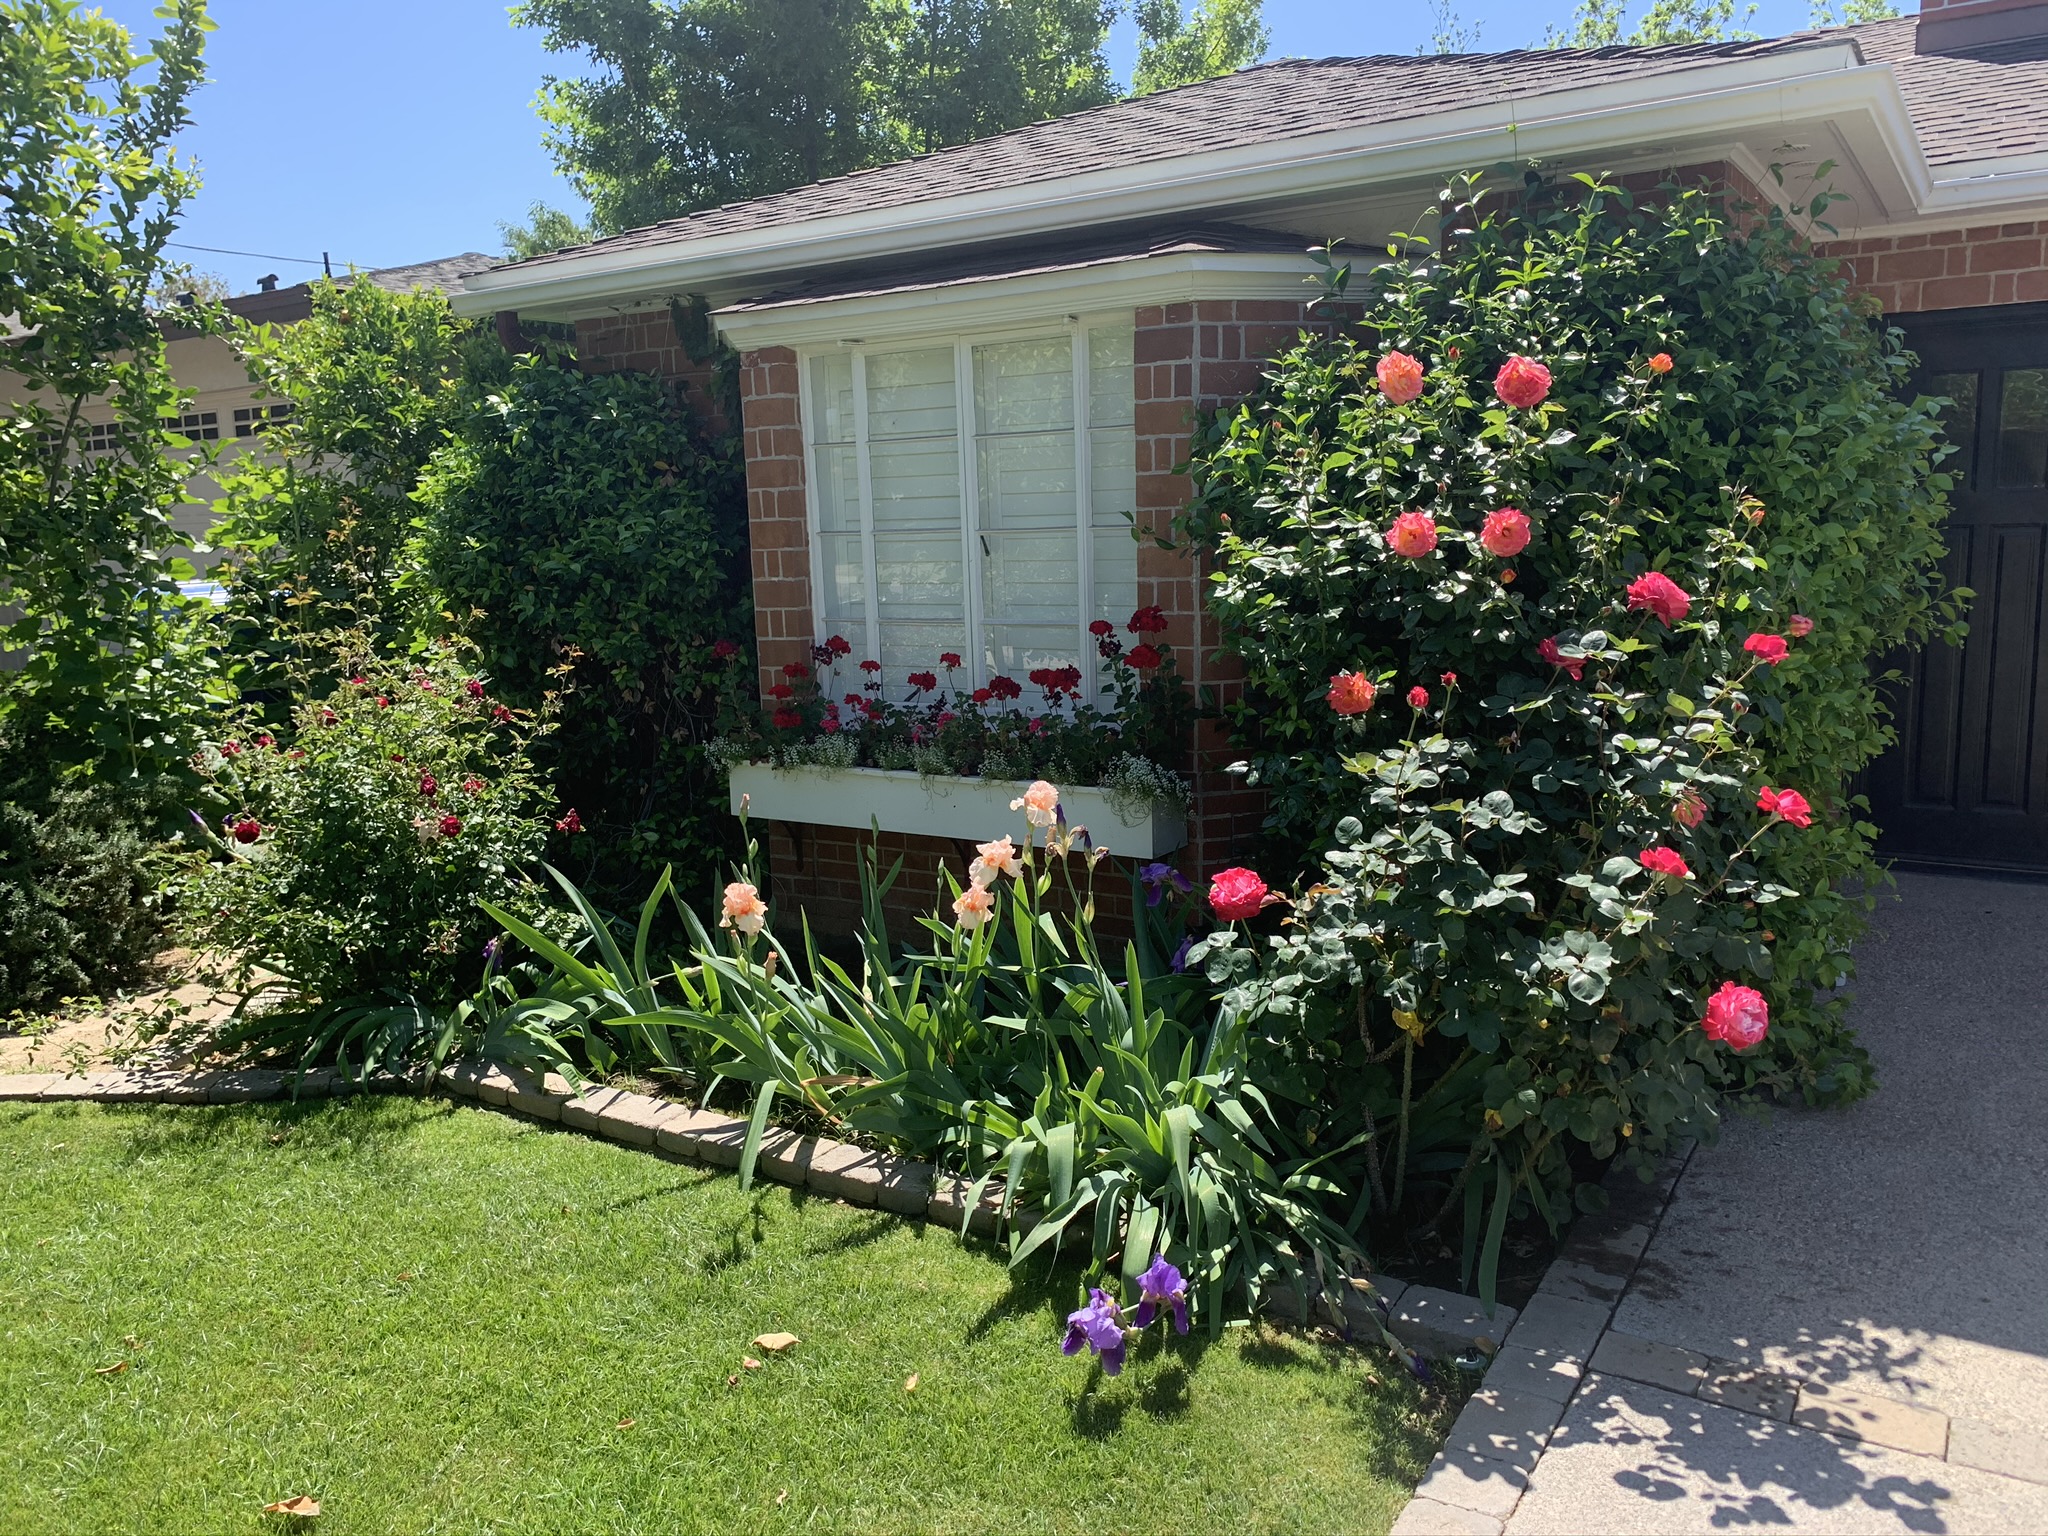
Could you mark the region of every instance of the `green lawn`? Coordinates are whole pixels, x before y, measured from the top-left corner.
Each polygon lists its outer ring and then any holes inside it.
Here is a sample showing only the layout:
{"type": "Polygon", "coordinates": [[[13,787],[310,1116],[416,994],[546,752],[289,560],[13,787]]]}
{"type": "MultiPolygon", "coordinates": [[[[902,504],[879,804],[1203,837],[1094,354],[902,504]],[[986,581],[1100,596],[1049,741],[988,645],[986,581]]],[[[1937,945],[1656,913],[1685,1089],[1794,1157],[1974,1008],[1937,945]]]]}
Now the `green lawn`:
{"type": "Polygon", "coordinates": [[[223,1533],[283,1528],[262,1503],[307,1492],[324,1502],[320,1533],[797,1531],[1106,1532],[1384,1531],[1441,1439],[1446,1403],[1426,1399],[1387,1361],[1258,1330],[1146,1352],[1115,1381],[1057,1350],[1072,1274],[1015,1284],[992,1249],[926,1226],[767,1186],[743,1196],[732,1178],[496,1114],[432,1101],[377,1100],[217,1108],[0,1107],[0,1403],[9,1455],[0,1480],[0,1532],[223,1533]],[[753,1336],[778,1329],[801,1336],[792,1354],[743,1371],[753,1336]]]}

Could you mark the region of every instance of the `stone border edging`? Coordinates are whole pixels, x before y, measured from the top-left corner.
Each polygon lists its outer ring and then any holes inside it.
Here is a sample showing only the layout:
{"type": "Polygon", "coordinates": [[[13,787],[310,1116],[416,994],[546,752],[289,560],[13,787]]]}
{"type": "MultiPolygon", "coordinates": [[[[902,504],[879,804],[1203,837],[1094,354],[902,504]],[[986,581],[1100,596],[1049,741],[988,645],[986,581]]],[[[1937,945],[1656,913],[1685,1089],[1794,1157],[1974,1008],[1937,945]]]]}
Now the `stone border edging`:
{"type": "Polygon", "coordinates": [[[1564,1413],[1584,1385],[1602,1375],[1645,1385],[1852,1441],[1862,1441],[2048,1485],[2048,1442],[1972,1420],[1953,1420],[1936,1410],[1872,1394],[1852,1393],[1610,1330],[1613,1314],[1665,1214],[1695,1147],[1688,1145],[1647,1185],[1616,1167],[1602,1181],[1611,1198],[1609,1212],[1579,1220],[1466,1406],[1389,1536],[1500,1536],[1564,1413]]]}
{"type": "MultiPolygon", "coordinates": [[[[463,1099],[713,1167],[738,1168],[748,1122],[664,1099],[596,1085],[580,1095],[557,1073],[543,1077],[477,1060],[461,1060],[441,1070],[430,1086],[463,1099]]],[[[970,1214],[966,1205],[973,1184],[924,1162],[771,1126],[764,1130],[757,1167],[760,1176],[853,1205],[916,1217],[992,1240],[1002,1235],[1000,1184],[992,1184],[970,1214]]],[[[0,1102],[151,1102],[175,1104],[226,1104],[277,1099],[296,1089],[297,1098],[323,1097],[349,1092],[418,1090],[419,1080],[382,1073],[361,1084],[328,1069],[303,1073],[258,1068],[193,1071],[146,1068],[81,1074],[0,1074],[0,1102]]],[[[1477,1344],[1485,1348],[1515,1325],[1516,1309],[1502,1306],[1489,1319],[1473,1297],[1374,1275],[1369,1282],[1350,1282],[1335,1308],[1347,1326],[1377,1320],[1382,1303],[1390,1331],[1408,1348],[1430,1357],[1457,1354],[1477,1344]]],[[[1292,1292],[1275,1290],[1269,1312],[1279,1321],[1301,1322],[1292,1292]]],[[[1020,1221],[1028,1231],[1033,1213],[1024,1211],[1020,1221]]]]}

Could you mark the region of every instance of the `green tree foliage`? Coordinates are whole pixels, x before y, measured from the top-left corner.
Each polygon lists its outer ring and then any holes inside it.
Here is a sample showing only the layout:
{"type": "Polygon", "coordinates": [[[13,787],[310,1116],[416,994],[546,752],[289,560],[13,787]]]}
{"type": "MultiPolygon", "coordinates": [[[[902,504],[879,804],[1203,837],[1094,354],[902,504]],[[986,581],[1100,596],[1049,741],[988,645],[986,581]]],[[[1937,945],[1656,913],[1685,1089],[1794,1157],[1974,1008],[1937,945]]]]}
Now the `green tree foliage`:
{"type": "Polygon", "coordinates": [[[110,759],[131,773],[183,760],[196,693],[194,627],[183,616],[175,582],[191,568],[168,553],[179,543],[170,515],[183,498],[182,440],[162,422],[180,406],[150,297],[165,266],[164,247],[198,181],[169,151],[202,73],[202,42],[210,26],[201,0],[176,0],[162,35],[140,56],[121,27],[66,0],[0,0],[0,312],[19,333],[7,349],[19,404],[0,425],[0,601],[22,615],[0,635],[0,652],[25,652],[18,670],[0,673],[0,722],[46,742],[57,757],[78,764],[110,759]]]}
{"type": "Polygon", "coordinates": [[[1935,401],[1900,399],[1911,357],[1776,210],[1740,237],[1709,196],[1669,188],[1652,208],[1609,186],[1557,194],[1532,178],[1521,206],[1481,217],[1474,181],[1453,201],[1441,259],[1375,268],[1357,332],[1305,343],[1197,449],[1193,531],[1216,546],[1213,604],[1248,677],[1233,723],[1280,835],[1316,869],[1317,890],[1265,955],[1211,956],[1211,975],[1294,999],[1273,1026],[1311,1085],[1365,1075],[1355,1104],[1331,1103],[1332,1135],[1370,1128],[1373,1061],[1403,1061],[1398,1112],[1428,1118],[1433,1167],[1485,1171],[1472,1196],[1557,1213],[1573,1139],[1600,1154],[1712,1129],[1717,1084],[1827,1100],[1866,1088],[1867,1063],[1839,1017],[1852,945],[1882,874],[1852,777],[1893,740],[1870,659],[1955,628],[1938,570],[1947,485],[1935,401]],[[1769,1040],[1738,1055],[1706,1039],[1698,1021],[1721,982],[1751,986],[1769,1000],[1769,1040]],[[1651,619],[1629,589],[1652,572],[1691,596],[1689,611],[1651,619]],[[1759,807],[1764,788],[1797,788],[1815,807],[1810,827],[1759,807]],[[1504,388],[1497,371],[1516,355],[1548,365],[1544,392],[1504,388]],[[1383,690],[1376,702],[1354,683],[1342,713],[1323,682],[1347,671],[1383,690]],[[1641,853],[1658,847],[1683,857],[1689,877],[1653,877],[1641,853]],[[1399,548],[1388,536],[1401,515],[1434,531],[1399,548]],[[1481,537],[1487,519],[1525,516],[1524,535],[1481,537]]]}
{"type": "Polygon", "coordinates": [[[1544,47],[1600,49],[1619,45],[1644,46],[1728,41],[1752,38],[1758,35],[1735,24],[1748,22],[1758,8],[1753,2],[1737,12],[1737,0],[1654,0],[1635,27],[1625,31],[1631,0],[1580,0],[1570,28],[1562,32],[1552,29],[1546,35],[1544,47]]]}
{"type": "Polygon", "coordinates": [[[498,225],[506,256],[515,260],[522,260],[586,242],[594,238],[596,231],[591,225],[577,221],[572,214],[537,201],[530,206],[526,224],[503,222],[498,225]]]}
{"type": "Polygon", "coordinates": [[[1839,9],[1827,0],[1813,0],[1810,12],[1810,25],[1816,29],[1858,25],[1897,17],[1902,13],[1888,0],[1844,0],[1839,9]]]}
{"type": "Polygon", "coordinates": [[[557,708],[561,725],[537,749],[564,809],[574,807],[587,832],[569,840],[558,856],[595,875],[606,899],[640,889],[665,862],[705,868],[726,839],[724,801],[705,749],[716,723],[720,676],[712,646],[749,632],[743,484],[732,444],[706,441],[684,404],[664,382],[637,374],[586,375],[546,353],[519,359],[499,389],[477,402],[421,480],[422,531],[417,550],[423,576],[453,621],[479,644],[494,687],[516,706],[557,708]]]}
{"type": "Polygon", "coordinates": [[[1140,95],[1205,80],[1256,64],[1265,55],[1270,35],[1263,17],[1263,0],[1199,0],[1191,16],[1184,15],[1179,0],[1139,0],[1132,11],[1140,32],[1139,50],[1132,81],[1132,93],[1140,95]]]}

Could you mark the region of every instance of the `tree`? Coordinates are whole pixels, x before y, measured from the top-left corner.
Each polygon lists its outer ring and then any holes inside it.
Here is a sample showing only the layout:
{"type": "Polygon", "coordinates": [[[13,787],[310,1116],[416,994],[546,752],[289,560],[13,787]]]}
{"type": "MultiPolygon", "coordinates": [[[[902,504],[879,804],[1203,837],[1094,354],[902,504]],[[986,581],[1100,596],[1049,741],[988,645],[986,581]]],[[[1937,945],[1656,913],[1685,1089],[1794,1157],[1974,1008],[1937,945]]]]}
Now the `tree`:
{"type": "Polygon", "coordinates": [[[1432,7],[1432,30],[1429,44],[1416,47],[1418,55],[1436,54],[1441,55],[1476,52],[1483,24],[1476,22],[1467,24],[1450,0],[1434,0],[1432,7]]]}
{"type": "MultiPolygon", "coordinates": [[[[1736,0],[1655,0],[1633,31],[1623,34],[1629,0],[1580,0],[1570,30],[1561,33],[1553,29],[1545,36],[1545,47],[1590,49],[1618,46],[1648,46],[1750,39],[1758,34],[1729,25],[1737,20],[1736,0]]],[[[1745,24],[1757,11],[1753,2],[1741,11],[1739,20],[1745,24]]]]}
{"type": "Polygon", "coordinates": [[[1250,66],[1264,57],[1270,33],[1263,20],[1263,0],[1199,0],[1192,17],[1184,17],[1178,0],[1139,0],[1133,11],[1141,36],[1131,90],[1140,95],[1201,81],[1250,66]]]}
{"type": "Polygon", "coordinates": [[[1856,25],[1898,17],[1902,13],[1887,0],[1844,0],[1838,14],[1834,5],[1827,0],[1813,0],[1810,12],[1810,25],[1817,29],[1856,25]]]}
{"type": "Polygon", "coordinates": [[[202,80],[204,0],[175,0],[162,12],[168,24],[146,54],[134,53],[128,31],[69,0],[0,0],[0,183],[8,190],[0,224],[0,308],[20,332],[7,356],[21,402],[0,425],[0,601],[22,616],[0,633],[0,652],[25,653],[0,692],[0,720],[72,763],[118,760],[131,775],[151,764],[181,762],[198,692],[182,664],[197,657],[176,584],[191,568],[166,552],[180,544],[170,513],[184,498],[185,470],[174,425],[180,404],[151,297],[166,266],[164,248],[199,180],[168,147],[188,121],[189,94],[202,80]],[[87,406],[112,420],[88,424],[87,406]]]}
{"type": "Polygon", "coordinates": [[[591,225],[577,221],[572,214],[537,201],[529,207],[527,224],[500,222],[498,226],[506,256],[514,260],[523,260],[586,242],[594,238],[597,232],[591,225]]]}

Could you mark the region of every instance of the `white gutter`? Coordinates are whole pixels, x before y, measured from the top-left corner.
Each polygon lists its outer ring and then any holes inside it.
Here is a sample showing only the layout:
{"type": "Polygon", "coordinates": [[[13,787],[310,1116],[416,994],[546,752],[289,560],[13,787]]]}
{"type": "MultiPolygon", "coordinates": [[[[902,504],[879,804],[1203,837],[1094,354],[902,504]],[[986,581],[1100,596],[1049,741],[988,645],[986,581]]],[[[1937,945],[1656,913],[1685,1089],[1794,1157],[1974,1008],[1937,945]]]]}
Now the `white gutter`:
{"type": "Polygon", "coordinates": [[[1630,146],[1684,140],[1725,142],[1749,128],[1779,136],[1792,122],[1848,118],[1875,137],[1877,153],[1858,162],[1889,218],[1914,208],[1933,186],[1891,69],[1862,64],[1853,43],[1842,42],[1480,105],[1457,111],[1094,171],[1019,185],[687,240],[596,250],[578,257],[472,275],[451,299],[458,313],[473,316],[504,309],[556,314],[641,296],[711,289],[822,264],[909,255],[956,245],[1059,232],[1099,224],[1425,180],[1451,169],[1509,158],[1564,160],[1628,154],[1630,146]]]}

